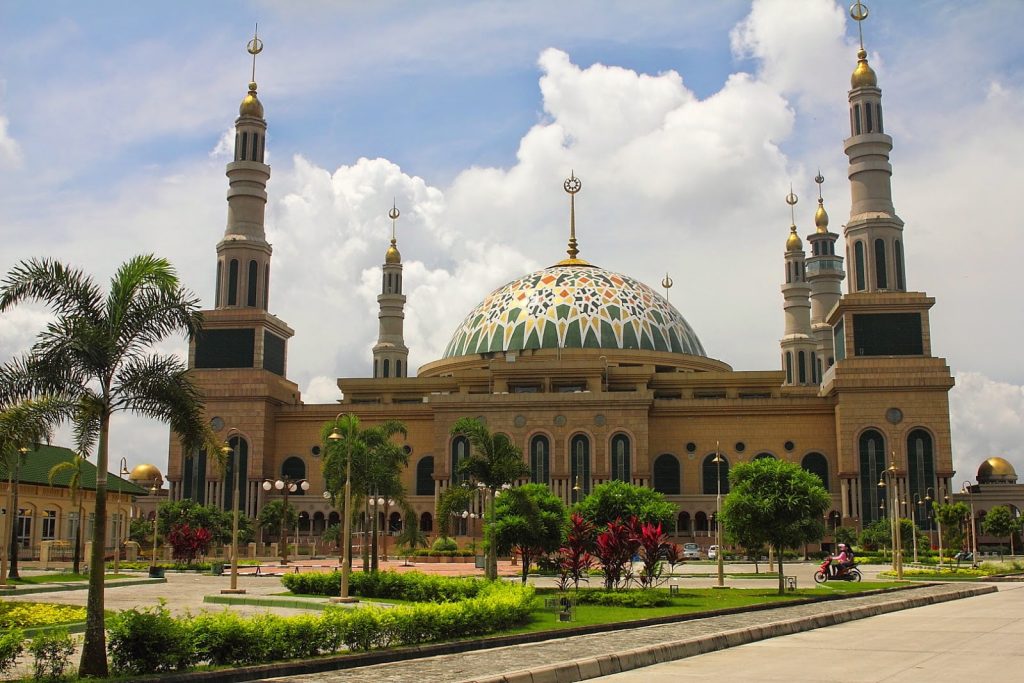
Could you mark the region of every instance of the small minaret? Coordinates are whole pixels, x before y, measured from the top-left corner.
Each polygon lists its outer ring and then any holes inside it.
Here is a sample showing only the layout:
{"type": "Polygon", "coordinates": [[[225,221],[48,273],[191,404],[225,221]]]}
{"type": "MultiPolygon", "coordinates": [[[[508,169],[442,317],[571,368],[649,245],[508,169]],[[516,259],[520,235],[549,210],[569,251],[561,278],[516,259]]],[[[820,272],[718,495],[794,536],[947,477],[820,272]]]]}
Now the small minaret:
{"type": "Polygon", "coordinates": [[[215,309],[238,308],[253,308],[267,310],[268,306],[271,248],[265,237],[264,220],[270,167],[263,162],[267,126],[263,106],[257,96],[255,77],[256,56],[263,50],[263,42],[255,35],[246,48],[253,58],[252,77],[247,94],[242,101],[235,124],[236,130],[234,159],[226,166],[226,174],[229,180],[227,223],[223,239],[218,243],[215,298],[215,309]]]}
{"type": "Polygon", "coordinates": [[[786,386],[816,384],[816,345],[811,333],[809,293],[811,289],[806,280],[805,269],[805,252],[795,224],[795,205],[799,199],[791,190],[785,199],[791,208],[791,225],[785,253],[785,282],[781,287],[784,298],[785,332],[780,342],[786,386]]]}
{"type": "Polygon", "coordinates": [[[408,377],[408,349],[404,342],[404,306],[407,298],[402,294],[402,269],[401,256],[397,246],[395,228],[400,212],[394,204],[388,215],[392,222],[392,236],[390,245],[386,253],[382,273],[382,292],[377,298],[379,305],[379,334],[377,343],[373,348],[373,378],[408,377]]]}
{"type": "Polygon", "coordinates": [[[903,222],[896,214],[892,200],[891,183],[892,169],[889,159],[893,139],[884,133],[881,102],[881,91],[877,86],[877,76],[868,64],[861,24],[868,14],[866,6],[859,2],[851,6],[851,17],[857,21],[860,39],[857,65],[851,77],[851,89],[848,95],[850,110],[851,135],[845,142],[845,151],[849,159],[849,177],[851,188],[851,215],[844,231],[847,253],[847,264],[851,269],[847,292],[906,291],[904,264],[903,222]]]}
{"type": "Polygon", "coordinates": [[[807,237],[811,246],[812,256],[806,260],[806,280],[810,284],[811,322],[812,332],[816,345],[816,361],[814,370],[818,382],[820,383],[823,372],[834,364],[834,344],[832,327],[826,322],[828,314],[841,298],[841,283],[845,276],[843,269],[843,258],[835,254],[835,245],[838,235],[828,230],[829,218],[823,204],[821,189],[824,179],[820,172],[814,179],[818,186],[818,207],[815,213],[816,231],[807,237]]]}

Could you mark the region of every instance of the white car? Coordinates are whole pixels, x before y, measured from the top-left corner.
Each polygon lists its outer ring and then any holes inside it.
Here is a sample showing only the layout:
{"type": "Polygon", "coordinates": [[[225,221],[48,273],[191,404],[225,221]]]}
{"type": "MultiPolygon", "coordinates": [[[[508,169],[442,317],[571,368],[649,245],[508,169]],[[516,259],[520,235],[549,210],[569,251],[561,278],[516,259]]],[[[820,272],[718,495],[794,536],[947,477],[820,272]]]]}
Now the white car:
{"type": "Polygon", "coordinates": [[[685,543],[683,546],[683,558],[687,560],[693,559],[698,561],[700,558],[700,550],[698,544],[694,543],[685,543]]]}
{"type": "Polygon", "coordinates": [[[717,559],[718,553],[718,545],[711,545],[708,549],[708,559],[717,559]]]}

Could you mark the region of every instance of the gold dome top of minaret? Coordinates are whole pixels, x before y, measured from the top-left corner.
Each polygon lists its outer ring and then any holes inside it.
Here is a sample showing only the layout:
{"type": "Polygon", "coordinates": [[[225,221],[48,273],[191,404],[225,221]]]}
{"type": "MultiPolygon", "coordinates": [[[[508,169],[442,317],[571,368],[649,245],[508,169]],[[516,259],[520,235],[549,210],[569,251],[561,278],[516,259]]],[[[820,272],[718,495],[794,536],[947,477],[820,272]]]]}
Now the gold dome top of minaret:
{"type": "Polygon", "coordinates": [[[255,69],[256,57],[263,49],[263,43],[258,37],[258,24],[254,36],[247,44],[247,52],[253,56],[252,78],[249,84],[248,92],[241,102],[239,110],[239,115],[259,118],[263,119],[264,113],[263,106],[257,96],[257,84],[255,81],[255,69]]]}
{"type": "Polygon", "coordinates": [[[823,205],[823,198],[821,193],[821,189],[824,179],[819,170],[818,174],[814,179],[819,187],[819,191],[818,206],[814,218],[817,233],[828,233],[829,217],[823,205]]]}
{"type": "Polygon", "coordinates": [[[851,77],[851,88],[869,87],[873,87],[877,86],[877,77],[874,71],[867,62],[867,51],[862,48],[858,50],[858,63],[851,77]]]}
{"type": "Polygon", "coordinates": [[[393,208],[388,212],[388,216],[392,221],[392,236],[390,245],[385,254],[385,264],[389,265],[401,263],[401,256],[397,246],[397,241],[395,232],[396,222],[401,213],[397,208],[396,204],[393,203],[393,208]]]}

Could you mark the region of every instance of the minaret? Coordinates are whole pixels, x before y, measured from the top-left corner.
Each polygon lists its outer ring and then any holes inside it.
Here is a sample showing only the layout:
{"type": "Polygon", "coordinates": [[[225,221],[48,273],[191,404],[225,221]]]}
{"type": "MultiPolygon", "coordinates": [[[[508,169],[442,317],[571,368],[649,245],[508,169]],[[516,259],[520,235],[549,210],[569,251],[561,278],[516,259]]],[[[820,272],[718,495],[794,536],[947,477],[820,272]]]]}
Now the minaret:
{"type": "Polygon", "coordinates": [[[255,35],[246,48],[253,57],[252,80],[239,108],[239,115],[235,122],[236,130],[234,160],[227,165],[226,174],[229,180],[227,223],[223,239],[218,243],[215,300],[215,309],[242,307],[266,310],[268,306],[271,248],[265,237],[264,218],[267,195],[266,188],[271,169],[263,162],[267,126],[263,106],[258,98],[255,77],[256,56],[262,51],[263,43],[255,35]]]}
{"type": "Polygon", "coordinates": [[[903,222],[896,214],[892,201],[891,182],[892,169],[889,159],[893,139],[884,133],[880,90],[877,86],[876,74],[869,65],[864,47],[861,23],[867,16],[867,8],[861,3],[855,3],[850,14],[858,23],[860,46],[857,65],[852,75],[849,95],[851,135],[845,142],[845,151],[849,159],[849,175],[852,202],[850,218],[844,230],[847,253],[847,263],[851,270],[847,292],[906,291],[903,240],[903,222]]]}
{"type": "Polygon", "coordinates": [[[838,235],[828,230],[829,218],[823,204],[821,189],[824,179],[820,172],[814,179],[818,186],[818,207],[815,213],[815,232],[807,236],[813,255],[806,260],[806,280],[810,284],[811,326],[816,348],[815,374],[819,383],[824,371],[834,364],[834,344],[832,327],[826,322],[828,314],[841,298],[841,283],[845,276],[843,269],[843,258],[835,254],[835,245],[838,235]]]}
{"type": "Polygon", "coordinates": [[[395,227],[400,212],[394,204],[388,215],[392,222],[392,236],[390,245],[386,252],[382,272],[382,290],[377,299],[379,306],[379,331],[378,340],[372,351],[373,355],[373,378],[408,377],[408,349],[404,342],[404,306],[407,298],[402,294],[402,269],[401,256],[397,246],[395,227]]]}
{"type": "Polygon", "coordinates": [[[817,363],[815,342],[811,335],[810,309],[809,295],[812,289],[806,280],[804,249],[795,224],[795,205],[799,199],[792,191],[785,198],[791,209],[791,219],[790,234],[786,241],[785,262],[785,282],[781,287],[784,298],[785,332],[780,342],[782,353],[782,365],[785,372],[784,386],[817,384],[818,380],[816,369],[817,363]]]}

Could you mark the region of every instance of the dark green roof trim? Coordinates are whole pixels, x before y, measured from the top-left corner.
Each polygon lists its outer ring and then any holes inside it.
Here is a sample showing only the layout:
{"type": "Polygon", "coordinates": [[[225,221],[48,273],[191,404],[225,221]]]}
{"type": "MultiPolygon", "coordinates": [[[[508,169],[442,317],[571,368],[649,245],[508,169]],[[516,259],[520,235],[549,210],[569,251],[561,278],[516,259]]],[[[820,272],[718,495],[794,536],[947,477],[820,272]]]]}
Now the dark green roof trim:
{"type": "MultiPolygon", "coordinates": [[[[54,465],[71,460],[74,454],[72,450],[58,446],[46,445],[38,445],[36,450],[32,450],[26,453],[20,472],[20,483],[49,486],[49,471],[54,465]]],[[[136,495],[149,495],[148,490],[113,474],[109,474],[107,482],[108,491],[136,495]]],[[[86,460],[83,464],[82,480],[80,485],[83,490],[95,490],[97,468],[93,462],[86,460]]],[[[68,488],[72,473],[64,471],[57,475],[52,485],[56,487],[68,488]]],[[[7,464],[0,460],[0,477],[4,481],[8,479],[7,464]]]]}

